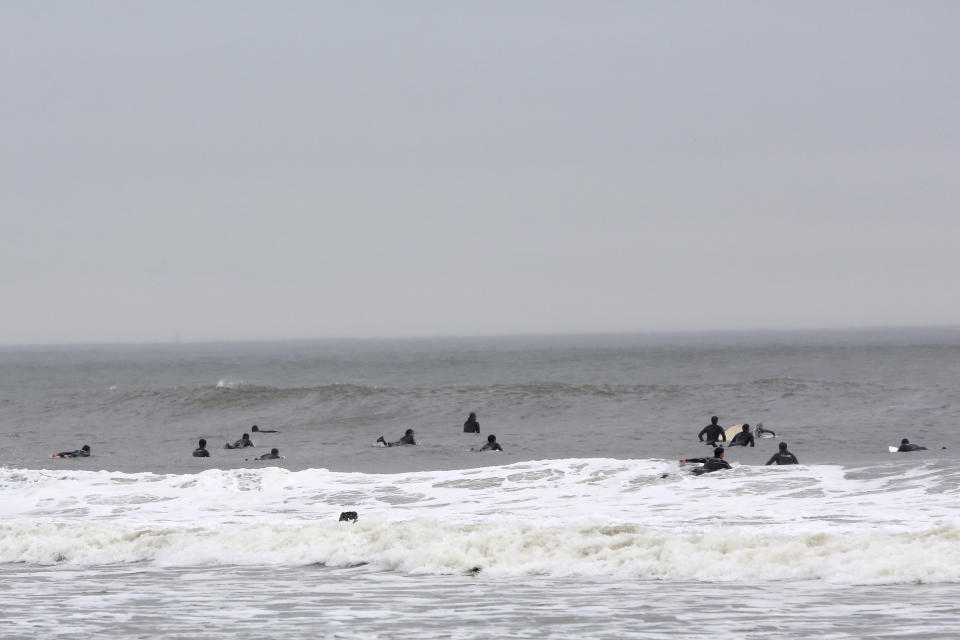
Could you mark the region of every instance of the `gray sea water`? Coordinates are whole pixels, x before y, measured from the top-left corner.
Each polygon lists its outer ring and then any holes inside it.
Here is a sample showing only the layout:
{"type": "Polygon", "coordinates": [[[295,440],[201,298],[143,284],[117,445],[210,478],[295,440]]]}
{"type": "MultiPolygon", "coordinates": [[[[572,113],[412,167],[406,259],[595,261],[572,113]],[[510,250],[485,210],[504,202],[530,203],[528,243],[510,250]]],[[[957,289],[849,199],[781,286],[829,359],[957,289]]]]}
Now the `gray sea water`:
{"type": "Polygon", "coordinates": [[[951,637],[960,585],[959,472],[954,470],[960,418],[960,329],[336,341],[185,345],[0,347],[0,566],[6,598],[0,628],[4,637],[419,637],[670,637],[678,635],[748,638],[951,637]],[[742,466],[718,478],[694,478],[681,472],[676,459],[708,454],[696,435],[713,414],[725,425],[762,422],[779,436],[727,454],[742,466]],[[795,469],[762,466],[783,440],[803,463],[795,469]],[[254,435],[253,449],[223,450],[254,424],[279,433],[254,435]],[[414,427],[420,447],[375,447],[378,435],[394,441],[414,427]],[[888,453],[904,436],[930,449],[912,454],[888,453]],[[472,453],[490,433],[496,434],[504,453],[472,453]],[[462,424],[470,410],[479,413],[481,435],[463,434],[462,424]],[[93,456],[70,460],[50,455],[90,444],[93,456]],[[267,463],[252,459],[274,446],[286,457],[267,463]],[[190,456],[200,437],[208,440],[211,458],[190,456]],[[336,522],[339,511],[358,510],[357,524],[336,522]]]}

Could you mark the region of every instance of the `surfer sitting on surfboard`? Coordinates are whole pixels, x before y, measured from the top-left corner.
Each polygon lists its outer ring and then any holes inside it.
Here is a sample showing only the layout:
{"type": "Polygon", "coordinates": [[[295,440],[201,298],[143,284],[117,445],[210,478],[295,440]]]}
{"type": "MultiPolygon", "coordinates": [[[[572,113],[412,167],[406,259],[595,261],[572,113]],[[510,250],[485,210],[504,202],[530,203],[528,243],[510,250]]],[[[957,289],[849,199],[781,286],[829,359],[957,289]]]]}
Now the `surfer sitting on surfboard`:
{"type": "Polygon", "coordinates": [[[706,426],[699,432],[698,437],[701,442],[704,442],[704,437],[706,434],[706,443],[709,445],[715,445],[718,440],[726,441],[726,436],[723,427],[718,424],[718,416],[711,416],[711,424],[706,426]]]}
{"type": "Polygon", "coordinates": [[[486,451],[503,451],[502,446],[496,441],[496,437],[494,434],[490,434],[487,439],[487,443],[477,450],[481,452],[486,451]]]}
{"type": "Polygon", "coordinates": [[[782,441],[779,445],[779,451],[776,453],[767,461],[766,465],[769,465],[775,462],[779,465],[799,464],[796,456],[787,450],[787,443],[782,441]]]}
{"type": "Polygon", "coordinates": [[[60,452],[54,453],[51,457],[69,458],[82,457],[89,457],[91,449],[89,445],[83,445],[81,449],[68,452],[60,452]]]}
{"type": "Polygon", "coordinates": [[[897,450],[897,452],[906,452],[922,450],[927,450],[927,447],[921,446],[916,444],[910,443],[907,438],[903,438],[900,446],[897,450]]]}
{"type": "Polygon", "coordinates": [[[194,450],[192,455],[195,457],[210,457],[210,453],[206,448],[207,443],[205,439],[200,439],[198,443],[198,448],[194,450]]]}
{"type": "Polygon", "coordinates": [[[743,424],[741,431],[734,436],[730,442],[729,446],[748,446],[755,447],[755,440],[753,435],[750,431],[750,424],[743,424]]]}
{"type": "Polygon", "coordinates": [[[691,462],[696,463],[702,463],[702,466],[693,470],[694,475],[699,475],[723,469],[732,469],[731,465],[723,459],[725,451],[723,447],[716,447],[714,450],[714,457],[710,458],[693,458],[681,459],[679,463],[683,464],[691,462]]]}
{"type": "Polygon", "coordinates": [[[463,433],[480,433],[480,426],[475,412],[471,412],[468,417],[463,426],[463,433]]]}

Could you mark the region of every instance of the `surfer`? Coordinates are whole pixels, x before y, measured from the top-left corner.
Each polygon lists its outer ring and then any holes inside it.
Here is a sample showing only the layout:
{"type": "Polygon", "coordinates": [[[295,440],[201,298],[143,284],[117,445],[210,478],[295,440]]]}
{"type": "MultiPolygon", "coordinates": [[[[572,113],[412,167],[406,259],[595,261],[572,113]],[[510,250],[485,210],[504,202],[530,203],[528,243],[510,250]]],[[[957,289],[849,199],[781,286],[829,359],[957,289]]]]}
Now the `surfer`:
{"type": "Polygon", "coordinates": [[[475,412],[471,412],[468,417],[463,426],[463,433],[480,433],[480,426],[477,420],[477,415],[475,412]]]}
{"type": "Polygon", "coordinates": [[[84,457],[89,457],[91,449],[89,445],[83,445],[81,449],[76,450],[68,452],[60,452],[54,453],[51,457],[69,458],[84,457]]]}
{"type": "Polygon", "coordinates": [[[703,465],[693,470],[694,475],[699,475],[723,469],[732,469],[731,465],[723,459],[725,451],[723,447],[718,446],[714,450],[714,456],[710,458],[689,458],[680,460],[680,464],[691,463],[700,463],[703,465]]]}
{"type": "Polygon", "coordinates": [[[389,447],[403,445],[417,445],[418,443],[415,439],[413,429],[407,429],[403,437],[401,437],[397,442],[386,442],[382,435],[378,438],[377,442],[389,447]]]}
{"type": "Polygon", "coordinates": [[[776,435],[774,431],[765,428],[762,422],[758,422],[756,428],[755,432],[758,437],[775,437],[776,435]]]}
{"type": "Polygon", "coordinates": [[[749,424],[743,424],[741,432],[737,433],[730,442],[729,446],[748,446],[755,447],[755,440],[753,434],[751,433],[749,424]]]}
{"type": "Polygon", "coordinates": [[[487,439],[487,443],[481,447],[478,451],[503,451],[502,447],[496,440],[496,435],[490,434],[487,439]]]}
{"type": "Polygon", "coordinates": [[[258,458],[259,460],[280,459],[284,458],[284,456],[280,456],[278,448],[273,448],[269,453],[265,453],[258,458]]]}
{"type": "Polygon", "coordinates": [[[726,441],[726,436],[723,427],[718,424],[718,416],[711,416],[711,424],[706,426],[699,432],[698,437],[701,442],[704,442],[704,437],[706,434],[706,444],[711,445],[715,445],[718,440],[726,441]]]}
{"type": "Polygon", "coordinates": [[[251,440],[249,434],[244,433],[239,441],[238,439],[232,446],[229,442],[224,445],[224,449],[238,449],[242,448],[255,446],[251,440]]]}
{"type": "Polygon", "coordinates": [[[767,466],[774,463],[775,461],[777,465],[782,465],[799,464],[798,460],[795,455],[788,451],[786,442],[781,442],[779,445],[779,451],[772,456],[766,463],[767,466]]]}
{"type": "Polygon", "coordinates": [[[195,457],[210,457],[210,453],[206,448],[207,443],[205,439],[200,439],[198,443],[198,448],[194,450],[192,455],[195,457]]]}
{"type": "Polygon", "coordinates": [[[927,447],[922,446],[909,442],[908,438],[903,438],[897,452],[906,452],[922,450],[927,450],[927,447]]]}
{"type": "Polygon", "coordinates": [[[278,431],[276,430],[264,430],[260,429],[257,425],[253,425],[251,429],[252,432],[261,433],[278,433],[278,431]]]}

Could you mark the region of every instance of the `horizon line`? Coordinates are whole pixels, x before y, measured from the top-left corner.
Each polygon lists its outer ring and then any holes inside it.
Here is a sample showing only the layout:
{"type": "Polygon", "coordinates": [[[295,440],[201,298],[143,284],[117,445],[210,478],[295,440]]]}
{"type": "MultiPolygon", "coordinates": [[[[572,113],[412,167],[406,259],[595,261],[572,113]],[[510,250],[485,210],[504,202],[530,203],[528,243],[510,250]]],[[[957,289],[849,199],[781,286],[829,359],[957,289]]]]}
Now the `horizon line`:
{"type": "Polygon", "coordinates": [[[779,328],[774,327],[704,329],[645,330],[629,331],[583,331],[492,333],[487,334],[445,333],[410,335],[351,336],[347,335],[280,338],[249,338],[214,340],[161,340],[33,342],[11,343],[0,343],[0,349],[38,348],[51,347],[63,348],[70,347],[138,347],[228,345],[282,343],[420,341],[443,340],[477,340],[539,338],[588,338],[640,336],[664,336],[683,337],[758,334],[811,334],[832,332],[847,333],[887,331],[891,332],[910,331],[941,331],[960,330],[960,324],[919,325],[876,325],[779,328]]]}

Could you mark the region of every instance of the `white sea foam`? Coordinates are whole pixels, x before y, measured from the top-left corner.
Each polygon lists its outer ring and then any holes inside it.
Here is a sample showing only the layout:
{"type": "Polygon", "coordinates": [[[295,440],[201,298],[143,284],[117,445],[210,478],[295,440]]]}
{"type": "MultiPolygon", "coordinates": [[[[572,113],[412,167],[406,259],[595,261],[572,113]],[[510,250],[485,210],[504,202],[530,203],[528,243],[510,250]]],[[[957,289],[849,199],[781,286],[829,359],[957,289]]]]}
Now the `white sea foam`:
{"type": "Polygon", "coordinates": [[[696,478],[677,471],[676,463],[659,460],[572,459],[550,460],[476,469],[387,475],[331,472],[321,469],[292,472],[277,468],[250,470],[210,470],[194,475],[127,474],[112,472],[0,470],[0,495],[4,509],[0,527],[0,562],[63,563],[82,565],[147,562],[163,566],[359,564],[412,573],[458,573],[477,567],[492,575],[592,575],[642,579],[741,581],[811,578],[843,583],[960,582],[960,525],[956,479],[926,467],[879,477],[834,466],[746,468],[696,478]],[[357,524],[336,521],[345,509],[360,512],[357,524]]]}

